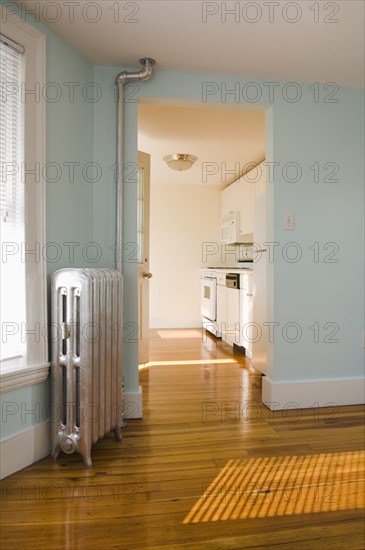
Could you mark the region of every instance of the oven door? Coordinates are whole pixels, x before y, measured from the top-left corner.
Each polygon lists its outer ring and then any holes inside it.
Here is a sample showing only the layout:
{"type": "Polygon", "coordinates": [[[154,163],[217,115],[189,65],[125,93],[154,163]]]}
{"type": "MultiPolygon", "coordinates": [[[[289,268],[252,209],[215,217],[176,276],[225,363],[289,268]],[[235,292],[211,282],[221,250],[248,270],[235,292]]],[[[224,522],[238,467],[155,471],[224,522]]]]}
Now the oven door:
{"type": "Polygon", "coordinates": [[[216,287],[217,285],[216,279],[208,278],[201,278],[201,315],[206,318],[212,321],[216,321],[216,301],[217,291],[216,287]]]}

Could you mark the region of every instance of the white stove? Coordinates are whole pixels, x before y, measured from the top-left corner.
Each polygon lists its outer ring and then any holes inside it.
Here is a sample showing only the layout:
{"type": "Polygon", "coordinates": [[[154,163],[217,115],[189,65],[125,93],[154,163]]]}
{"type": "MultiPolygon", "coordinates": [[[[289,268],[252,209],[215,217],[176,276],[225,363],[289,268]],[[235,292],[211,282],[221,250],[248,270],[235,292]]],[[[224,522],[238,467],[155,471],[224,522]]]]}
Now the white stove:
{"type": "Polygon", "coordinates": [[[221,337],[220,329],[217,322],[217,274],[215,269],[208,269],[201,269],[201,306],[202,326],[217,337],[221,337]]]}

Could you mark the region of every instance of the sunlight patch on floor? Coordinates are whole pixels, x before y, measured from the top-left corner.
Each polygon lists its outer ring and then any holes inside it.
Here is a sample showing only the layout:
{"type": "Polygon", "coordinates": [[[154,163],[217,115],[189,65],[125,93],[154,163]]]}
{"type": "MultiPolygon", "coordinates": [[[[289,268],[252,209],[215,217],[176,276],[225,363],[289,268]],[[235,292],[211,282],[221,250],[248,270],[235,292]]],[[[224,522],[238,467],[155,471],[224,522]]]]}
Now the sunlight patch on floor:
{"type": "Polygon", "coordinates": [[[237,363],[238,361],[234,359],[213,359],[207,358],[209,359],[184,360],[176,361],[170,360],[172,361],[151,361],[147,363],[139,365],[139,369],[155,366],[160,366],[183,365],[199,365],[222,364],[228,364],[237,363]]]}
{"type": "Polygon", "coordinates": [[[171,339],[180,338],[184,339],[193,338],[202,338],[202,333],[200,330],[188,329],[181,329],[175,330],[169,329],[171,330],[158,330],[156,331],[160,338],[165,339],[171,339]]]}
{"type": "Polygon", "coordinates": [[[327,453],[312,455],[263,457],[246,460],[230,460],[217,476],[212,483],[203,488],[203,494],[184,520],[183,524],[257,518],[363,508],[365,504],[364,493],[365,451],[327,453]]]}

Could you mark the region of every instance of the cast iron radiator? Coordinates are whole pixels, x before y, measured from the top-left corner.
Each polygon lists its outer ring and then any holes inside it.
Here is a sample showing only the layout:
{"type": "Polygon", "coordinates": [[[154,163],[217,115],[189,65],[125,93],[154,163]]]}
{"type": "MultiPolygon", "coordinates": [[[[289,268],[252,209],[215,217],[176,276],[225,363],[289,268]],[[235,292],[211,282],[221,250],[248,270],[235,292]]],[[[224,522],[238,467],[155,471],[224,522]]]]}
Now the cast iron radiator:
{"type": "Polygon", "coordinates": [[[123,422],[122,344],[122,276],[118,271],[111,269],[63,269],[54,273],[52,278],[51,301],[51,316],[52,366],[51,373],[52,395],[52,456],[56,460],[61,450],[67,454],[80,453],[86,465],[91,468],[91,446],[113,430],[116,440],[120,441],[123,422]]]}

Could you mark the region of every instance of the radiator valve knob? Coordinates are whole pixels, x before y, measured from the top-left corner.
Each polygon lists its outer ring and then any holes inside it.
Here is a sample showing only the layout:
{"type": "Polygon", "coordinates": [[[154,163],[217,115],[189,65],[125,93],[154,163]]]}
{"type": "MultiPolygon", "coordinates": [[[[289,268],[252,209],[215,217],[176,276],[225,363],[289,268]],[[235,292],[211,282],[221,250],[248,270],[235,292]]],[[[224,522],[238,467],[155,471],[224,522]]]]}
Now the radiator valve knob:
{"type": "Polygon", "coordinates": [[[68,436],[62,441],[61,446],[62,451],[66,453],[67,454],[72,454],[76,449],[76,442],[75,438],[71,436],[68,436]]]}

